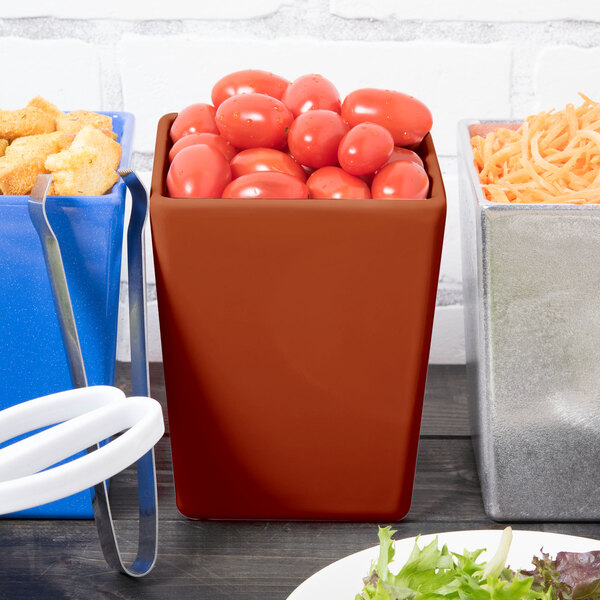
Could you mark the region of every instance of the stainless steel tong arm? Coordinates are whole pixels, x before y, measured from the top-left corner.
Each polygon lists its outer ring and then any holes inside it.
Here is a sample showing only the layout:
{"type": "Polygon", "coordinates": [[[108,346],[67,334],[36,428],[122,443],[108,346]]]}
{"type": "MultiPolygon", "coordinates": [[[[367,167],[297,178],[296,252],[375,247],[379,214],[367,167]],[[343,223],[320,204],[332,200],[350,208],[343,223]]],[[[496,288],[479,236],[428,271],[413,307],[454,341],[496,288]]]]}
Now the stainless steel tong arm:
{"type": "Polygon", "coordinates": [[[59,324],[71,372],[74,388],[87,387],[87,379],[71,301],[59,244],[48,220],[45,208],[46,197],[50,187],[52,175],[38,175],[29,199],[28,206],[31,220],[40,238],[59,324]]]}
{"type": "MultiPolygon", "coordinates": [[[[104,557],[111,567],[133,577],[142,577],[152,569],[156,560],[158,524],[156,480],[154,453],[152,449],[137,461],[137,470],[139,497],[139,535],[137,555],[131,566],[125,566],[120,553],[111,512],[106,480],[90,489],[96,524],[104,557]]],[[[45,207],[46,198],[51,182],[51,175],[38,175],[28,203],[30,216],[41,242],[60,328],[72,375],[74,387],[87,387],[87,381],[83,359],[59,244],[48,220],[45,207]]],[[[134,395],[148,396],[149,391],[146,340],[144,281],[143,229],[147,212],[147,196],[145,190],[135,174],[130,171],[122,173],[132,192],[132,214],[128,230],[128,254],[130,291],[130,325],[132,344],[132,391],[134,395]]],[[[88,453],[97,451],[98,445],[88,448],[88,453]]]]}

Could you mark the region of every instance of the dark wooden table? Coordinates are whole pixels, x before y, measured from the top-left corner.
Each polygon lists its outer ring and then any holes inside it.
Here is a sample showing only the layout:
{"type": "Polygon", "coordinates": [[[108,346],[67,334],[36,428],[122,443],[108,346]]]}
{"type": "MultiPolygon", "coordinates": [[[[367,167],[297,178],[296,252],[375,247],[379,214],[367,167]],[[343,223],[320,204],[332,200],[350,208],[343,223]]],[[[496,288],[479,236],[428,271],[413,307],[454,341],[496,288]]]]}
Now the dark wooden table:
{"type": "MultiPolygon", "coordinates": [[[[44,598],[92,599],[97,598],[185,599],[189,598],[282,600],[307,577],[333,561],[378,543],[376,523],[300,522],[191,521],[179,515],[175,505],[168,435],[156,448],[160,509],[159,556],[155,569],[143,580],[134,580],[109,570],[102,556],[94,524],[90,521],[0,520],[0,598],[10,600],[44,598]]],[[[501,528],[504,524],[492,521],[484,514],[467,422],[465,388],[465,370],[463,366],[432,366],[429,372],[412,506],[408,517],[394,525],[398,538],[424,533],[470,529],[501,528]]],[[[135,471],[128,470],[113,481],[115,518],[127,554],[131,553],[136,533],[135,471]]],[[[518,528],[574,534],[600,539],[600,523],[519,523],[518,528]]],[[[151,368],[152,396],[164,403],[165,395],[161,364],[153,364],[151,368]]],[[[119,364],[116,383],[127,392],[128,364],[119,364]]]]}

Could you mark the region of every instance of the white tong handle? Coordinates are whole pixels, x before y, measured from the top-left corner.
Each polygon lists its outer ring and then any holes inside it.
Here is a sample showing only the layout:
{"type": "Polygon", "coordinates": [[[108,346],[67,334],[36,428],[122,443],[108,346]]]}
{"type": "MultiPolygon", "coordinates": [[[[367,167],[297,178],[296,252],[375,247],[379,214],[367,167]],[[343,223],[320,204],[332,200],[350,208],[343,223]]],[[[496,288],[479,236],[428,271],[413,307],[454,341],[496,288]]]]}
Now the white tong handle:
{"type": "Polygon", "coordinates": [[[164,424],[160,404],[148,397],[126,397],[121,390],[108,386],[93,386],[58,393],[31,400],[0,411],[0,444],[21,434],[52,425],[56,425],[0,450],[0,514],[15,512],[50,502],[91,487],[122,471],[147,453],[157,443],[164,433],[164,424]],[[120,432],[124,432],[98,449],[70,462],[57,466],[52,465],[120,432]]]}

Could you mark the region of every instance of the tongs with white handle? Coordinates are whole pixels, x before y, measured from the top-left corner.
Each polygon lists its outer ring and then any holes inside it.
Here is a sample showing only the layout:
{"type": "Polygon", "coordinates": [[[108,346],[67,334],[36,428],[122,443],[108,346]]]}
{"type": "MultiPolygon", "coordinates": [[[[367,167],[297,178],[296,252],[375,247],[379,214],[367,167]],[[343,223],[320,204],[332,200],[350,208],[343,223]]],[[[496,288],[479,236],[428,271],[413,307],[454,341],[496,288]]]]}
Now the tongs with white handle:
{"type": "Polygon", "coordinates": [[[52,176],[39,174],[29,200],[29,213],[41,242],[61,332],[75,389],[25,402],[0,412],[0,442],[47,425],[59,424],[0,450],[0,514],[32,507],[90,488],[95,519],[103,553],[110,566],[132,577],[141,577],[151,570],[156,560],[158,522],[156,480],[153,447],[164,432],[162,410],[157,402],[147,397],[149,392],[146,340],[143,229],[147,213],[147,195],[137,176],[129,170],[121,173],[132,194],[132,212],[128,229],[128,249],[132,383],[132,391],[139,396],[126,399],[120,390],[107,386],[87,387],[87,380],[59,244],[47,218],[45,204],[52,176]],[[137,556],[131,566],[125,566],[120,554],[111,513],[106,480],[137,460],[139,500],[139,535],[137,556]],[[48,468],[60,460],[86,448],[88,454],[65,464],[48,468]],[[122,435],[99,448],[98,442],[123,431],[122,435]]]}
{"type": "Polygon", "coordinates": [[[0,514],[15,512],[57,500],[93,486],[109,478],[135,462],[162,437],[164,430],[161,408],[157,401],[144,397],[126,397],[119,389],[108,386],[92,386],[57,393],[18,404],[0,412],[0,443],[42,427],[55,426],[0,449],[0,514]],[[119,437],[79,458],[52,468],[49,467],[122,431],[119,437]]]}

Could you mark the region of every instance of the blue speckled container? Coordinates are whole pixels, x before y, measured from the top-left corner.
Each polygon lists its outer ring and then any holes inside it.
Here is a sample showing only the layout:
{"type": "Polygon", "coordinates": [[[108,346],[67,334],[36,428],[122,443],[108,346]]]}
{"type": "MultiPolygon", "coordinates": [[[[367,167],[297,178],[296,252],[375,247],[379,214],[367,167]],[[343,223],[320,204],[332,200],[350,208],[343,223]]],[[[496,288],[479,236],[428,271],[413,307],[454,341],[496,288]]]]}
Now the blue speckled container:
{"type": "MultiPolygon", "coordinates": [[[[0,410],[36,397],[72,388],[70,373],[58,323],[40,241],[29,217],[27,196],[0,196],[0,410]]],[[[46,206],[49,220],[60,245],[89,384],[113,384],[116,353],[117,325],[126,185],[120,181],[104,196],[49,197],[46,206]]],[[[11,515],[15,517],[42,518],[93,518],[90,494],[85,491],[59,501],[11,515]]],[[[109,113],[122,148],[121,169],[130,165],[134,119],[130,113],[109,113]]]]}

